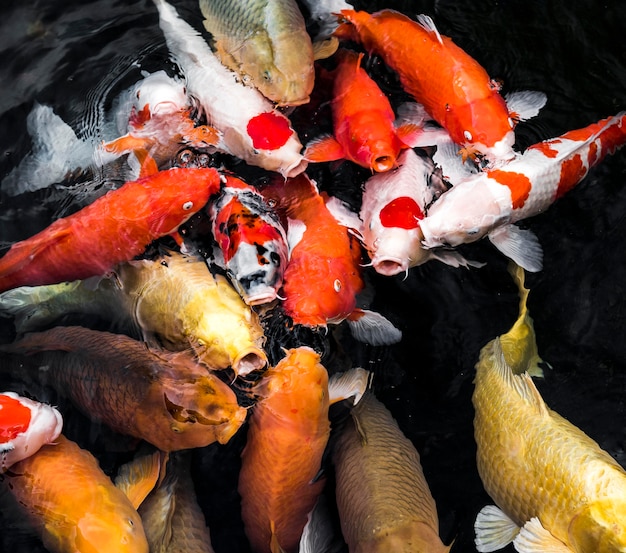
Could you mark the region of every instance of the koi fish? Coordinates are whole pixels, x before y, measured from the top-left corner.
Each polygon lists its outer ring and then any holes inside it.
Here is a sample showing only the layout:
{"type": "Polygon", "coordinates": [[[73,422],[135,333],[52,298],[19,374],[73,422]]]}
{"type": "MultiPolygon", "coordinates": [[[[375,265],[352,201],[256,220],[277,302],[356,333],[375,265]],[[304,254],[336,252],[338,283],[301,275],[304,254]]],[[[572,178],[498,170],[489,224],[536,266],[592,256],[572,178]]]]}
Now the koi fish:
{"type": "Polygon", "coordinates": [[[222,143],[226,151],[251,165],[258,166],[270,171],[277,171],[285,177],[294,176],[305,170],[307,164],[300,152],[302,146],[287,117],[281,113],[257,90],[242,83],[235,73],[222,64],[205,41],[195,29],[179,17],[177,11],[164,0],[154,0],[159,13],[160,23],[167,45],[185,77],[188,94],[194,97],[204,111],[210,125],[222,133],[222,143]]]}
{"type": "Polygon", "coordinates": [[[221,62],[239,75],[243,82],[255,87],[267,98],[280,106],[294,106],[308,102],[314,83],[314,50],[311,39],[306,30],[303,16],[294,0],[257,0],[243,4],[231,1],[200,0],[200,9],[204,17],[204,27],[211,34],[213,47],[221,62]]]}
{"type": "Polygon", "coordinates": [[[275,212],[267,204],[262,194],[253,187],[233,176],[227,174],[225,183],[220,194],[211,200],[207,209],[211,222],[212,233],[218,247],[218,264],[226,270],[234,286],[248,305],[257,305],[273,301],[282,285],[284,272],[287,265],[288,251],[287,237],[280,220],[275,212]]]}
{"type": "Polygon", "coordinates": [[[41,232],[12,246],[0,260],[0,291],[26,285],[50,284],[104,274],[117,264],[129,260],[142,253],[148,244],[154,240],[172,233],[183,223],[206,204],[210,196],[218,191],[220,186],[220,175],[214,168],[196,169],[180,169],[176,168],[126,183],[118,189],[111,191],[72,215],[58,219],[41,232]]]}
{"type": "Polygon", "coordinates": [[[162,69],[147,76],[127,91],[124,95],[124,100],[119,100],[115,116],[118,129],[123,135],[113,140],[101,144],[97,153],[102,161],[128,153],[133,152],[142,168],[141,176],[156,171],[158,165],[174,157],[182,145],[199,149],[219,146],[221,134],[215,129],[206,125],[197,125],[191,116],[192,108],[183,82],[169,76],[162,69]]]}
{"type": "Polygon", "coordinates": [[[351,417],[339,435],[333,449],[333,461],[336,477],[336,495],[342,532],[350,550],[377,553],[400,550],[404,553],[445,553],[451,548],[443,544],[439,536],[439,526],[436,505],[424,476],[418,453],[411,441],[406,438],[388,410],[371,392],[367,392],[351,411],[351,417]]]}
{"type": "Polygon", "coordinates": [[[444,245],[454,247],[464,243],[474,242],[485,236],[504,254],[528,271],[535,272],[542,269],[542,251],[537,239],[530,231],[518,228],[514,223],[542,212],[582,180],[589,170],[626,143],[626,111],[580,129],[569,131],[561,136],[535,144],[504,166],[477,173],[459,181],[433,204],[420,224],[424,247],[431,248],[444,245]]]}
{"type": "Polygon", "coordinates": [[[518,551],[590,552],[606,553],[626,550],[626,529],[623,523],[626,512],[626,471],[590,437],[546,405],[531,379],[540,360],[536,353],[535,335],[525,308],[527,292],[523,287],[523,273],[516,278],[521,291],[520,316],[512,330],[483,346],[476,368],[475,387],[472,400],[475,408],[474,430],[477,447],[477,467],[485,489],[498,506],[488,505],[479,512],[475,525],[477,550],[481,552],[494,551],[504,547],[512,541],[518,551]]]}
{"type": "Polygon", "coordinates": [[[288,220],[287,236],[290,250],[288,263],[283,280],[283,308],[296,324],[311,326],[323,326],[340,323],[347,320],[353,335],[363,341],[373,344],[395,343],[401,339],[401,333],[382,316],[356,307],[356,295],[365,287],[361,275],[361,249],[357,238],[344,226],[338,222],[326,206],[324,197],[318,193],[315,184],[304,174],[286,181],[276,180],[262,190],[262,194],[275,205],[277,210],[284,212],[288,220]]]}
{"type": "Polygon", "coordinates": [[[140,516],[122,491],[115,487],[112,481],[102,470],[92,454],[60,434],[54,444],[44,445],[38,452],[15,464],[9,472],[4,475],[2,485],[17,501],[39,533],[46,549],[52,553],[66,553],[70,551],[80,553],[148,553],[149,549],[140,516]]]}
{"type": "Polygon", "coordinates": [[[93,419],[103,422],[115,431],[142,439],[165,451],[201,447],[216,442],[225,443],[234,435],[245,419],[247,411],[238,405],[234,392],[216,376],[198,363],[190,352],[172,352],[150,349],[143,343],[127,336],[77,327],[56,327],[47,331],[29,334],[14,343],[1,346],[0,350],[6,354],[3,360],[3,369],[17,378],[38,378],[42,384],[50,386],[70,399],[80,410],[93,419]],[[43,365],[50,367],[44,374],[37,369],[43,365]]]}
{"type": "Polygon", "coordinates": [[[396,118],[392,107],[387,97],[361,66],[363,55],[347,49],[340,49],[338,53],[339,64],[333,73],[333,98],[331,103],[334,128],[334,135],[315,139],[307,145],[303,156],[310,162],[320,162],[347,159],[361,166],[376,172],[388,171],[396,165],[396,160],[401,150],[407,148],[415,142],[415,135],[421,134],[421,128],[414,123],[406,123],[400,127],[393,126],[396,118]]]}
{"type": "Polygon", "coordinates": [[[320,470],[322,457],[330,432],[328,409],[331,401],[356,396],[359,400],[367,385],[369,372],[359,369],[346,373],[337,379],[334,389],[329,390],[328,374],[321,363],[319,354],[307,346],[302,346],[287,351],[286,356],[266,372],[253,389],[253,393],[259,397],[249,421],[246,445],[242,453],[242,462],[238,487],[241,496],[242,514],[246,534],[254,551],[259,553],[284,551],[290,553],[298,550],[298,544],[309,513],[314,507],[324,485],[324,480],[316,478],[320,470]]]}
{"type": "Polygon", "coordinates": [[[13,392],[5,392],[0,394],[0,473],[4,472],[14,464],[29,456],[34,454],[43,446],[54,442],[62,431],[63,421],[60,413],[55,407],[20,396],[13,392]]]}
{"type": "Polygon", "coordinates": [[[360,42],[370,53],[375,52],[397,73],[404,90],[423,106],[428,114],[448,132],[453,142],[463,147],[464,156],[484,156],[492,163],[513,159],[515,138],[514,131],[515,122],[533,117],[545,104],[546,98],[543,93],[526,91],[512,94],[509,98],[518,111],[513,114],[499,91],[499,84],[491,79],[483,67],[450,39],[438,32],[431,18],[420,14],[417,22],[394,10],[385,9],[372,14],[362,11],[342,10],[339,17],[340,24],[335,33],[338,38],[360,42]]]}

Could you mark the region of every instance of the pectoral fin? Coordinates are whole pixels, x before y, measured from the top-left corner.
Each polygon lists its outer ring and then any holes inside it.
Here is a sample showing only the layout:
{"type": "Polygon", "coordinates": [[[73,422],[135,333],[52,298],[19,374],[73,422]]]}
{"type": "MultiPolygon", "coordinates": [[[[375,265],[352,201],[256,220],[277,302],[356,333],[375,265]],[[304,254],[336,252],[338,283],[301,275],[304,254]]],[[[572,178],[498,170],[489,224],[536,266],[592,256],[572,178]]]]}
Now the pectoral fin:
{"type": "Polygon", "coordinates": [[[134,508],[137,509],[148,495],[156,486],[161,472],[162,452],[156,450],[154,453],[138,457],[121,467],[115,479],[115,485],[125,493],[132,503],[134,508]]]}
{"type": "Polygon", "coordinates": [[[518,535],[513,541],[516,550],[520,553],[575,553],[571,549],[562,542],[553,536],[549,531],[544,528],[538,518],[534,517],[521,528],[518,535]]]}
{"type": "Polygon", "coordinates": [[[543,254],[541,246],[536,236],[529,230],[520,228],[512,224],[500,227],[488,233],[488,238],[500,252],[517,263],[521,267],[530,272],[539,272],[542,268],[542,264],[543,254]]]}
{"type": "Polygon", "coordinates": [[[475,533],[475,543],[477,550],[481,553],[486,553],[499,550],[503,548],[514,540],[521,529],[503,511],[494,505],[486,505],[478,514],[474,525],[475,533]]]}
{"type": "Polygon", "coordinates": [[[340,160],[345,158],[345,152],[343,148],[335,138],[331,136],[325,136],[312,140],[307,146],[303,155],[305,159],[311,162],[324,162],[340,160]]]}
{"type": "Polygon", "coordinates": [[[547,97],[543,92],[535,91],[516,91],[506,95],[505,99],[511,117],[515,122],[524,121],[536,116],[545,105],[547,101],[547,97]]]}
{"type": "Polygon", "coordinates": [[[348,371],[332,375],[329,381],[328,388],[330,405],[345,399],[353,398],[353,404],[356,405],[370,385],[372,374],[371,372],[361,368],[355,368],[348,371]]]}
{"type": "Polygon", "coordinates": [[[346,320],[355,339],[374,346],[388,345],[398,343],[402,338],[402,332],[397,328],[387,319],[378,313],[372,311],[360,309],[356,309],[346,320]]]}

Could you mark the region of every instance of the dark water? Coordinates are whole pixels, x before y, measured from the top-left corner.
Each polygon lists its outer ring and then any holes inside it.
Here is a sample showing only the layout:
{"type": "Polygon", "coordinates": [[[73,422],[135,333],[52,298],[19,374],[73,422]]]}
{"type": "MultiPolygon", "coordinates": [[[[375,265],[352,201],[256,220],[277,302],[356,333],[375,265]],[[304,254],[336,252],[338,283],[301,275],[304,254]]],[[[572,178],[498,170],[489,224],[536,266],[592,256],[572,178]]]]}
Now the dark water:
{"type": "MultiPolygon", "coordinates": [[[[517,292],[506,270],[507,261],[486,242],[464,248],[467,257],[488,262],[482,269],[454,269],[435,262],[411,270],[407,279],[369,274],[376,293],[373,306],[403,329],[404,341],[390,349],[361,346],[342,334],[344,358],[376,371],[375,390],[420,452],[425,473],[439,509],[443,541],[456,540],[452,551],[473,552],[473,520],[480,507],[491,502],[482,487],[475,468],[471,401],[473,370],[481,346],[510,327],[517,315],[517,292]]],[[[586,180],[542,215],[526,221],[544,247],[544,270],[528,277],[530,311],[534,319],[540,354],[553,367],[537,385],[548,405],[578,425],[625,466],[626,322],[626,153],[618,152],[592,171],[586,180]]],[[[518,126],[518,148],[594,122],[626,108],[626,7],[623,2],[515,0],[467,1],[355,2],[357,9],[395,8],[410,15],[431,14],[442,33],[452,37],[509,90],[537,89],[546,92],[549,101],[538,117],[518,126]]],[[[55,1],[2,3],[0,30],[0,179],[18,163],[31,147],[24,123],[34,101],[49,105],[79,132],[86,121],[98,121],[95,98],[105,111],[114,95],[140,78],[140,66],[150,71],[169,65],[154,6],[148,1],[55,1]]],[[[226,446],[213,446],[195,452],[193,468],[197,489],[218,552],[248,551],[238,513],[236,487],[240,453],[246,438],[242,431],[226,446]]],[[[0,191],[0,239],[6,245],[42,229],[59,211],[67,208],[64,189],[9,199],[0,191]]],[[[123,440],[87,421],[67,405],[66,434],[99,455],[104,468],[113,467],[124,454],[123,440]]],[[[0,551],[44,551],[36,539],[17,532],[10,512],[0,515],[0,551]]],[[[343,167],[336,181],[321,184],[350,196],[349,185],[361,177],[361,172],[343,167]]],[[[200,22],[195,1],[173,3],[189,21],[200,22]]]]}

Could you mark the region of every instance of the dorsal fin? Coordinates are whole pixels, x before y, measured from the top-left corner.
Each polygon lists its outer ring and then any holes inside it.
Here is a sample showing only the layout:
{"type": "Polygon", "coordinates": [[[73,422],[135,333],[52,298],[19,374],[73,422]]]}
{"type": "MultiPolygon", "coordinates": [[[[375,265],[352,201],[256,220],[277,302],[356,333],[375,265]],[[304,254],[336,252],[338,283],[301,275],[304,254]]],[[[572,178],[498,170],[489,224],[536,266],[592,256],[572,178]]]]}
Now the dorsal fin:
{"type": "Polygon", "coordinates": [[[419,14],[416,18],[418,23],[428,32],[434,34],[438,42],[443,46],[443,40],[432,19],[430,16],[423,14],[419,14]]]}

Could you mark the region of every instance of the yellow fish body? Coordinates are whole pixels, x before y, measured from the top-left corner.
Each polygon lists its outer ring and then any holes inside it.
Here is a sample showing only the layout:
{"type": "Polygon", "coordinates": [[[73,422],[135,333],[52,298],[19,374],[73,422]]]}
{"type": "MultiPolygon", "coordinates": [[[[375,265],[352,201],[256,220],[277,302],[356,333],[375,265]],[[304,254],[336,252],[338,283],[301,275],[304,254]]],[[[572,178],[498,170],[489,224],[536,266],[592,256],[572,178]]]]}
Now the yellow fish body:
{"type": "Polygon", "coordinates": [[[526,553],[545,551],[556,553],[613,553],[626,551],[626,471],[590,437],[545,405],[529,374],[538,360],[532,323],[525,310],[525,296],[523,290],[520,317],[510,332],[493,340],[482,349],[477,365],[473,401],[475,412],[474,427],[477,446],[477,467],[486,490],[498,507],[488,505],[479,514],[475,523],[477,549],[482,552],[499,550],[512,541],[518,551],[526,553]]]}

